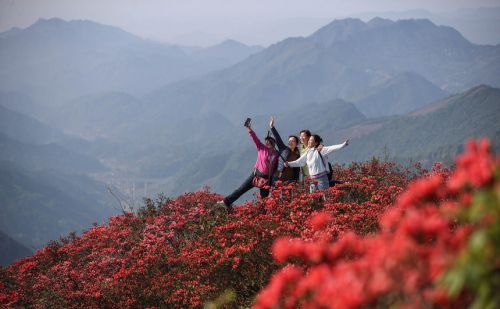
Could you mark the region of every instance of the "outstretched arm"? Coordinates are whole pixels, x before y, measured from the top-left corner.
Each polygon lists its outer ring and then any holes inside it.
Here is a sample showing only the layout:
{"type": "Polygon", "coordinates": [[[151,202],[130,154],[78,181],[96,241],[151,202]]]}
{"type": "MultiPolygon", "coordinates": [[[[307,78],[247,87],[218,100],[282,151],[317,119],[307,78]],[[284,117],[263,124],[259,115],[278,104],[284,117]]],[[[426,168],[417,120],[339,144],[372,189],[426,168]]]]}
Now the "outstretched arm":
{"type": "Polygon", "coordinates": [[[265,148],[265,146],[258,138],[255,133],[251,128],[250,125],[247,129],[257,149],[258,150],[264,148],[265,148]]]}
{"type": "Polygon", "coordinates": [[[279,152],[281,152],[288,147],[286,145],[283,141],[278,132],[274,126],[274,116],[271,116],[271,120],[270,121],[269,126],[271,130],[273,135],[276,139],[277,144],[279,152]]]}
{"type": "Polygon", "coordinates": [[[256,146],[257,150],[262,149],[260,148],[265,147],[258,138],[253,130],[251,126],[251,123],[248,121],[247,123],[246,121],[244,126],[245,126],[253,141],[256,146]]]}
{"type": "Polygon", "coordinates": [[[327,155],[332,152],[339,150],[349,145],[349,140],[346,140],[344,143],[336,145],[328,146],[323,146],[322,151],[321,149],[321,154],[323,155],[327,155]]]}

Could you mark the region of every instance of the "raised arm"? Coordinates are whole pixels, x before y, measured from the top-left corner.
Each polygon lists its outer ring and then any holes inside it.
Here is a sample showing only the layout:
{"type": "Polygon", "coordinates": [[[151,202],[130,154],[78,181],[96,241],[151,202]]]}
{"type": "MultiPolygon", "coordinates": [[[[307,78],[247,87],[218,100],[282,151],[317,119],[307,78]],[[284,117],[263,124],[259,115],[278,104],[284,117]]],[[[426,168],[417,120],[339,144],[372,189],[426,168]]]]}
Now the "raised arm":
{"type": "Polygon", "coordinates": [[[253,141],[256,146],[257,150],[264,148],[265,148],[265,145],[259,140],[254,131],[250,128],[248,131],[253,141]]]}
{"type": "Polygon", "coordinates": [[[279,152],[281,152],[288,148],[287,147],[284,143],[275,127],[272,127],[271,130],[273,135],[276,139],[277,144],[279,152]]]}
{"type": "Polygon", "coordinates": [[[349,142],[349,140],[346,140],[344,143],[336,145],[328,146],[323,146],[322,151],[321,149],[321,154],[324,155],[328,155],[328,154],[341,149],[347,146],[349,142]]]}
{"type": "Polygon", "coordinates": [[[286,145],[283,141],[278,132],[274,126],[274,116],[272,116],[270,121],[269,126],[271,130],[273,135],[276,139],[278,150],[281,152],[288,147],[286,145]]]}
{"type": "Polygon", "coordinates": [[[285,160],[282,158],[287,158],[290,150],[287,147],[281,154],[279,157],[278,165],[277,170],[278,172],[282,172],[284,168],[284,164],[285,160]]]}

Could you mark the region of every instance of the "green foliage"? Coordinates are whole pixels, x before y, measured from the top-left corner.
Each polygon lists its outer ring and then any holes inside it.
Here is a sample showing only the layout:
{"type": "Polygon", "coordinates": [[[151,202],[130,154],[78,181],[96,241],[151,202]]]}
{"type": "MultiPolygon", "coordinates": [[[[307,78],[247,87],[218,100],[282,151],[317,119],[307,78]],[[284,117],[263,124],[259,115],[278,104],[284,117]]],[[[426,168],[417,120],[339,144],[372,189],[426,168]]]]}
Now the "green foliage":
{"type": "Polygon", "coordinates": [[[229,304],[233,302],[236,298],[236,294],[234,290],[229,289],[229,290],[224,291],[224,293],[222,294],[214,300],[208,302],[204,304],[204,309],[213,309],[224,308],[224,306],[229,304]]]}
{"type": "MultiPolygon", "coordinates": [[[[471,205],[463,208],[459,215],[463,223],[478,227],[472,235],[471,235],[467,246],[457,260],[454,266],[442,276],[440,284],[447,289],[451,296],[458,297],[460,292],[465,290],[475,295],[474,301],[470,307],[474,309],[489,309],[500,308],[500,267],[500,189],[497,184],[497,187],[489,188],[475,193],[471,205]]],[[[500,179],[500,169],[496,170],[496,179],[500,179]]]]}

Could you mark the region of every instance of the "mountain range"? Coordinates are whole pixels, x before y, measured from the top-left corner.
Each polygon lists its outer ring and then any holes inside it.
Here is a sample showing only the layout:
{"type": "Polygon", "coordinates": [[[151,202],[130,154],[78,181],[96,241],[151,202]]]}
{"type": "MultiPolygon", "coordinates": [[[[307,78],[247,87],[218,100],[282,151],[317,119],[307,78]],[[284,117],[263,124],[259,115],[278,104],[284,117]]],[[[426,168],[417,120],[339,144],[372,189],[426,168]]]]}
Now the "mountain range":
{"type": "Polygon", "coordinates": [[[500,128],[498,121],[500,114],[500,89],[481,85],[462,93],[432,103],[412,113],[388,119],[383,119],[347,128],[341,131],[327,133],[329,139],[336,140],[351,137],[351,145],[342,151],[335,154],[335,160],[346,163],[353,161],[367,160],[373,157],[383,157],[405,163],[419,161],[428,167],[434,162],[440,161],[451,165],[454,156],[463,151],[462,143],[471,138],[489,137],[495,150],[500,150],[500,128]]]}
{"type": "Polygon", "coordinates": [[[394,115],[402,115],[416,110],[436,100],[447,96],[447,93],[418,74],[409,72],[405,72],[399,74],[392,78],[383,82],[379,85],[372,87],[369,93],[361,99],[355,101],[355,105],[363,114],[370,118],[380,117],[394,115]]]}
{"type": "Polygon", "coordinates": [[[79,233],[88,228],[95,222],[105,222],[110,216],[121,212],[113,198],[106,190],[105,186],[86,176],[62,173],[55,170],[32,171],[11,162],[0,161],[0,211],[0,223],[2,231],[18,242],[32,250],[38,249],[46,244],[51,240],[55,240],[72,232],[79,233]]]}
{"type": "Polygon", "coordinates": [[[33,251],[32,251],[23,245],[9,237],[8,235],[1,231],[0,232],[0,266],[6,266],[16,259],[27,256],[33,254],[33,251]]]}
{"type": "Polygon", "coordinates": [[[110,170],[95,158],[71,149],[78,149],[87,143],[83,140],[66,135],[61,131],[28,116],[0,106],[0,223],[1,229],[0,246],[7,251],[0,255],[1,264],[6,265],[17,258],[28,255],[48,242],[73,232],[79,232],[90,227],[93,222],[104,222],[110,215],[117,214],[122,211],[113,198],[107,191],[106,185],[88,176],[110,170]]]}
{"type": "MultiPolygon", "coordinates": [[[[435,85],[432,94],[444,94],[435,91],[437,87],[449,93],[462,91],[481,83],[499,87],[500,46],[484,46],[471,44],[452,28],[435,25],[427,20],[406,20],[394,22],[377,18],[367,23],[354,19],[335,21],[306,38],[290,38],[275,44],[264,50],[229,68],[209,74],[202,78],[172,83],[149,94],[144,98],[150,112],[145,114],[148,119],[164,119],[174,111],[177,117],[187,117],[194,111],[219,110],[230,119],[241,119],[243,115],[254,115],[278,113],[315,102],[321,102],[336,98],[352,101],[368,97],[376,88],[401,74],[411,72],[435,85]]],[[[368,106],[371,102],[361,102],[361,106],[368,106]]],[[[439,98],[434,95],[424,101],[439,98]]]]}
{"type": "Polygon", "coordinates": [[[42,100],[51,100],[53,104],[82,95],[106,91],[126,91],[132,94],[144,93],[170,82],[197,75],[232,64],[261,49],[260,47],[251,47],[233,42],[226,42],[207,50],[198,51],[193,57],[186,54],[180,46],[162,44],[140,38],[118,28],[84,20],[66,21],[56,18],[39,20],[25,29],[14,29],[0,34],[0,90],[6,90],[29,94],[42,100]]]}
{"type": "Polygon", "coordinates": [[[456,29],[461,33],[469,40],[477,44],[496,44],[500,43],[500,35],[497,30],[500,26],[500,6],[494,7],[462,8],[438,13],[420,9],[403,11],[375,12],[359,14],[351,17],[356,17],[365,20],[370,20],[376,17],[380,17],[393,20],[406,19],[428,19],[437,24],[450,26],[456,29]]]}

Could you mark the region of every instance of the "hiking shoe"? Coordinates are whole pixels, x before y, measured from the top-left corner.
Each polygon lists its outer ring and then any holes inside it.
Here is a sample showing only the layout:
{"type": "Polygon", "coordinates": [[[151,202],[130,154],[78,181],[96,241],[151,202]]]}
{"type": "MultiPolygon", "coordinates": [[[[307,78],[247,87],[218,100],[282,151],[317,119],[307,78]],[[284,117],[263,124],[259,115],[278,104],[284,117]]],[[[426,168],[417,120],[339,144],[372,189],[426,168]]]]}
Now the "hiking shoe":
{"type": "Polygon", "coordinates": [[[225,208],[223,209],[227,208],[227,207],[223,200],[216,202],[215,206],[218,208],[225,208]]]}
{"type": "Polygon", "coordinates": [[[227,210],[228,213],[230,213],[234,210],[233,209],[232,205],[228,205],[222,200],[223,201],[219,201],[214,205],[218,208],[222,209],[227,210]]]}

